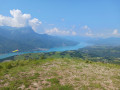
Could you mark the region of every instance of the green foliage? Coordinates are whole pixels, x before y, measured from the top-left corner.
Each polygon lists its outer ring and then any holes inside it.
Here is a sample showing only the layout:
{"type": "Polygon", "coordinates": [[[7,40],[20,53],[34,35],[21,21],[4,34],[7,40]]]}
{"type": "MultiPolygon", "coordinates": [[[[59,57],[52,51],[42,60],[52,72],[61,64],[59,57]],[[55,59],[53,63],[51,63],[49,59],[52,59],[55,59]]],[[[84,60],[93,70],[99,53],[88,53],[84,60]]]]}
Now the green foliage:
{"type": "Polygon", "coordinates": [[[6,64],[6,67],[5,65],[6,69],[10,69],[13,68],[13,64],[12,66],[11,63],[7,63],[9,64],[6,64]]]}
{"type": "Polygon", "coordinates": [[[4,87],[0,88],[2,90],[10,90],[10,88],[8,87],[4,87]]]}
{"type": "Polygon", "coordinates": [[[46,59],[46,58],[43,54],[40,59],[46,59]]]}
{"type": "Polygon", "coordinates": [[[74,88],[72,86],[68,85],[53,85],[53,86],[46,88],[42,89],[45,90],[74,90],[74,88]]]}
{"type": "Polygon", "coordinates": [[[59,80],[56,78],[50,78],[52,79],[47,79],[47,81],[51,82],[53,84],[59,84],[59,80]]]}
{"type": "Polygon", "coordinates": [[[20,59],[27,60],[34,60],[39,59],[54,58],[73,58],[77,59],[77,58],[81,59],[80,58],[85,60],[89,60],[85,62],[87,63],[91,63],[90,61],[100,62],[107,63],[111,63],[120,64],[120,50],[118,46],[118,48],[116,47],[105,47],[99,46],[95,46],[93,47],[88,47],[77,50],[70,51],[58,52],[41,53],[23,54],[25,55],[16,56],[14,59],[17,60],[22,60],[20,59]]]}
{"type": "Polygon", "coordinates": [[[105,90],[104,87],[100,86],[102,85],[98,83],[92,83],[87,87],[91,87],[100,89],[105,90]]]}
{"type": "Polygon", "coordinates": [[[115,78],[120,80],[120,76],[115,76],[115,78]]]}
{"type": "Polygon", "coordinates": [[[35,73],[34,76],[37,77],[41,74],[38,73],[35,73]]]}
{"type": "Polygon", "coordinates": [[[87,60],[86,59],[85,63],[93,63],[91,61],[87,60]]]}
{"type": "MultiPolygon", "coordinates": [[[[94,89],[104,89],[101,83],[95,83],[96,79],[97,76],[102,75],[98,78],[102,77],[106,77],[106,71],[114,70],[115,71],[120,69],[120,66],[116,64],[110,64],[106,62],[110,61],[113,62],[114,60],[107,57],[104,60],[104,57],[97,57],[88,53],[79,50],[77,51],[72,51],[58,52],[42,53],[24,54],[19,56],[15,56],[13,61],[1,62],[0,65],[0,80],[4,82],[0,82],[1,85],[0,90],[16,90],[22,85],[26,86],[25,87],[24,89],[27,89],[33,85],[32,81],[33,82],[39,82],[41,83],[45,81],[47,83],[43,83],[42,86],[44,89],[42,90],[74,90],[74,88],[79,84],[77,84],[75,83],[83,82],[80,80],[89,80],[88,85],[81,85],[81,90],[94,89]],[[74,78],[71,80],[75,81],[74,84],[74,85],[70,86],[68,81],[68,85],[64,84],[61,85],[61,81],[65,78],[65,79],[71,75],[73,75],[71,74],[78,76],[76,77],[71,76],[69,79],[74,78]],[[98,75],[99,72],[98,71],[95,75],[93,72],[95,71],[93,70],[105,70],[102,72],[98,75]],[[59,73],[62,73],[62,71],[66,74],[64,75],[60,75],[59,77],[59,73]],[[100,61],[101,59],[102,63],[100,62],[92,62],[95,61],[100,61]],[[91,78],[91,76],[93,73],[94,75],[91,78]],[[75,74],[79,72],[81,72],[79,74],[75,74]],[[90,73],[89,70],[93,71],[90,73]],[[3,87],[2,85],[7,85],[3,87]],[[61,71],[61,72],[58,71],[62,70],[61,71]],[[67,73],[64,72],[67,71],[67,73]],[[104,73],[105,76],[103,76],[104,73]],[[87,71],[87,76],[86,74],[87,71]],[[7,84],[8,82],[8,86],[7,84]]],[[[115,76],[108,77],[115,83],[116,87],[120,81],[119,82],[120,77],[118,74],[118,72],[115,72],[115,76]]],[[[114,61],[118,62],[119,60],[117,59],[114,61]]],[[[66,82],[65,80],[62,81],[66,82]]]]}
{"type": "Polygon", "coordinates": [[[3,66],[0,65],[0,69],[3,69],[3,66]]]}

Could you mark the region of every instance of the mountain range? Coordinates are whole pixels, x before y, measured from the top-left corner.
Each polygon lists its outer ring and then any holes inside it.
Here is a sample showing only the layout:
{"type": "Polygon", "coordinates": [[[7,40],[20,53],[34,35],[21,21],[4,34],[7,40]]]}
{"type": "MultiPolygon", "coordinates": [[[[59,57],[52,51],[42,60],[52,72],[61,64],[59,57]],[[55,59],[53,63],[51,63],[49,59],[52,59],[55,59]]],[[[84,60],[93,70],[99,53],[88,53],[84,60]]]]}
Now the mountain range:
{"type": "Polygon", "coordinates": [[[34,31],[31,27],[16,28],[10,27],[0,27],[0,53],[7,53],[13,51],[11,50],[19,49],[21,51],[27,51],[40,50],[40,48],[45,49],[47,49],[55,47],[70,46],[78,44],[77,42],[61,38],[56,36],[52,36],[45,34],[39,34],[35,32],[34,31]]]}
{"type": "Polygon", "coordinates": [[[105,37],[107,38],[101,37],[89,37],[85,36],[87,37],[83,36],[85,37],[79,36],[68,36],[70,37],[67,36],[63,37],[69,40],[72,40],[80,43],[83,42],[88,43],[92,45],[96,45],[109,46],[120,46],[120,37],[105,37]]]}

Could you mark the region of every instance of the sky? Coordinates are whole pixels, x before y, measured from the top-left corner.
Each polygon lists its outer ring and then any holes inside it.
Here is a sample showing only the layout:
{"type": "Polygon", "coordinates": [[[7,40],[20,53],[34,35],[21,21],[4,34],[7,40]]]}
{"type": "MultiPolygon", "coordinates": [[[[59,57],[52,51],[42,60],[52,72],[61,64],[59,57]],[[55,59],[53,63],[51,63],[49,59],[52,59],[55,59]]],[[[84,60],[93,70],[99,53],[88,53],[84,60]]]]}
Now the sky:
{"type": "Polygon", "coordinates": [[[114,37],[112,36],[119,37],[120,35],[120,0],[0,0],[0,26],[4,26],[19,27],[31,26],[35,32],[40,33],[45,33],[50,35],[67,36],[80,36],[99,37],[114,37]]]}

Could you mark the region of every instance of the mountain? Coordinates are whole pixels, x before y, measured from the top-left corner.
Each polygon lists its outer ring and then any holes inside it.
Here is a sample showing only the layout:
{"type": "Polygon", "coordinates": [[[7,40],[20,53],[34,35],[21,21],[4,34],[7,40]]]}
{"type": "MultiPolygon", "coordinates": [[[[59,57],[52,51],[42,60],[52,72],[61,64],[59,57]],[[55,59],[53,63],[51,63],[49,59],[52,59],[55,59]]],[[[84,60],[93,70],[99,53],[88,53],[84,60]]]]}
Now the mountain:
{"type": "Polygon", "coordinates": [[[101,45],[114,46],[119,46],[120,44],[120,38],[118,37],[110,37],[108,38],[100,38],[95,40],[91,40],[90,43],[92,43],[96,45],[101,45]]]}
{"type": "Polygon", "coordinates": [[[19,49],[21,51],[31,51],[36,49],[36,50],[40,48],[45,48],[47,49],[55,47],[68,46],[76,45],[78,43],[76,42],[65,39],[60,38],[55,36],[51,36],[46,34],[39,34],[33,31],[32,28],[28,27],[20,28],[4,27],[0,27],[0,53],[10,52],[15,49],[19,49]]]}
{"type": "Polygon", "coordinates": [[[80,42],[84,42],[95,45],[101,45],[114,46],[120,46],[120,37],[110,37],[106,38],[98,37],[89,37],[75,36],[65,36],[64,38],[75,41],[80,42]]]}

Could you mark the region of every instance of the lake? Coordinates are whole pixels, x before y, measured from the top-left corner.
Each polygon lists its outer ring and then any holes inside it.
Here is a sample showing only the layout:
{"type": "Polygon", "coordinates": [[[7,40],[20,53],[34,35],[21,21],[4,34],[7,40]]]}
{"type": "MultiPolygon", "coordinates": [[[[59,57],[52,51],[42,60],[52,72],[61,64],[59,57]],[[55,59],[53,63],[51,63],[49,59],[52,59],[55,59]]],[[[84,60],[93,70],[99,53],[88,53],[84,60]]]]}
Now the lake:
{"type": "Polygon", "coordinates": [[[60,51],[64,51],[75,50],[79,50],[77,49],[82,48],[88,46],[88,44],[86,43],[80,43],[80,44],[73,46],[68,46],[55,48],[52,48],[46,51],[38,51],[24,52],[12,53],[8,53],[0,55],[0,59],[2,59],[13,56],[18,55],[30,53],[35,53],[48,52],[60,51]]]}

